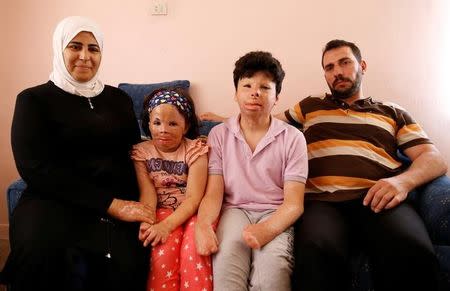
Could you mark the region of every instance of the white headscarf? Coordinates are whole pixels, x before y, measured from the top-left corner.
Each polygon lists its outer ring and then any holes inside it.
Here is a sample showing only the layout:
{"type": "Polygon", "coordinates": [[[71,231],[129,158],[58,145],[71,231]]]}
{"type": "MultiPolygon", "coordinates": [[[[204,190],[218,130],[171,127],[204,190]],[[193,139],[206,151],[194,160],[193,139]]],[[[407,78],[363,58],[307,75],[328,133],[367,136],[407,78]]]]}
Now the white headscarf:
{"type": "Polygon", "coordinates": [[[64,19],[57,25],[53,35],[53,50],[54,54],[53,59],[53,70],[50,75],[50,80],[57,86],[67,92],[77,95],[87,97],[93,97],[98,95],[104,90],[104,85],[98,78],[98,70],[92,79],[86,82],[78,82],[72,77],[66,68],[63,55],[63,51],[72,39],[81,31],[91,32],[94,36],[100,48],[101,53],[103,50],[103,35],[96,23],[95,23],[89,19],[79,16],[72,16],[64,19]]]}

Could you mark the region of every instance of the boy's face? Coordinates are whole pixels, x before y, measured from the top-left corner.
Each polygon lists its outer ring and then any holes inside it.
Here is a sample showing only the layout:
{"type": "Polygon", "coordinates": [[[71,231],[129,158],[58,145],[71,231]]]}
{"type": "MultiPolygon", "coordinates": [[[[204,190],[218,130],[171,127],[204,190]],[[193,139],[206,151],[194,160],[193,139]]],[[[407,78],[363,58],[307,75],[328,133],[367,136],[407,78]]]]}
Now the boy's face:
{"type": "Polygon", "coordinates": [[[252,77],[245,77],[239,80],[238,83],[235,95],[235,99],[239,106],[241,115],[248,116],[253,116],[257,115],[262,116],[269,116],[272,109],[278,100],[278,96],[276,94],[276,85],[272,77],[266,72],[260,71],[255,73],[252,77]]]}

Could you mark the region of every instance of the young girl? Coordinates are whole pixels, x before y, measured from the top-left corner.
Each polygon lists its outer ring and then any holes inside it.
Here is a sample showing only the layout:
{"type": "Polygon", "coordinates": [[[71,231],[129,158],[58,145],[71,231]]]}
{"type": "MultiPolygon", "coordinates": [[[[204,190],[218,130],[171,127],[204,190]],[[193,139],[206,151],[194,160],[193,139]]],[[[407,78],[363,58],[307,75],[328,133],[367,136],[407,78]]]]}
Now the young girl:
{"type": "Polygon", "coordinates": [[[182,289],[201,290],[212,290],[212,278],[210,257],[197,255],[194,239],[194,225],[196,221],[196,213],[204,192],[207,179],[207,157],[208,147],[198,139],[190,140],[198,135],[198,125],[193,103],[187,92],[177,89],[164,89],[153,92],[145,98],[142,125],[146,134],[150,135],[152,139],[138,144],[133,147],[132,157],[134,161],[141,195],[139,200],[155,210],[155,224],[141,223],[139,234],[139,238],[145,246],[152,245],[151,264],[147,286],[147,290],[178,290],[182,289]]]}

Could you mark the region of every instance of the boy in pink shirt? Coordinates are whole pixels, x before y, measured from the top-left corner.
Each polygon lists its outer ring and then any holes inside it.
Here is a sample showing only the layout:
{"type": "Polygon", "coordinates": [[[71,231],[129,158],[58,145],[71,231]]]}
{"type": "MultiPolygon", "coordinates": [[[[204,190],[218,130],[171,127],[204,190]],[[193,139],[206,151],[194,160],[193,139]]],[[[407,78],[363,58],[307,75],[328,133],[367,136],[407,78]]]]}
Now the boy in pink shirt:
{"type": "Polygon", "coordinates": [[[300,131],[272,117],[271,112],[278,99],[284,75],[281,65],[270,53],[257,51],[248,53],[237,61],[234,72],[234,82],[236,90],[235,99],[240,109],[240,114],[213,128],[207,140],[210,147],[207,190],[199,209],[196,230],[196,246],[199,254],[206,255],[214,253],[213,262],[214,290],[290,290],[290,277],[293,265],[293,224],[303,212],[304,189],[307,176],[307,156],[305,139],[300,131]],[[220,216],[216,234],[212,226],[220,216]]]}

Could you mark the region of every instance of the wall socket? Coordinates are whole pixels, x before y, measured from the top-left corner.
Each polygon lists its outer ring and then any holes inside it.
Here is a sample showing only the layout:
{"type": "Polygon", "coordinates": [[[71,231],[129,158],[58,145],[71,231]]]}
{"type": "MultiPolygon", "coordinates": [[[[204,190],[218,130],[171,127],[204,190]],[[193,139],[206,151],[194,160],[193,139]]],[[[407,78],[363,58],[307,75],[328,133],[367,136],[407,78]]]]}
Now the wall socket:
{"type": "Polygon", "coordinates": [[[154,15],[167,15],[168,13],[168,8],[167,1],[163,0],[152,0],[151,7],[151,14],[154,15]]]}

